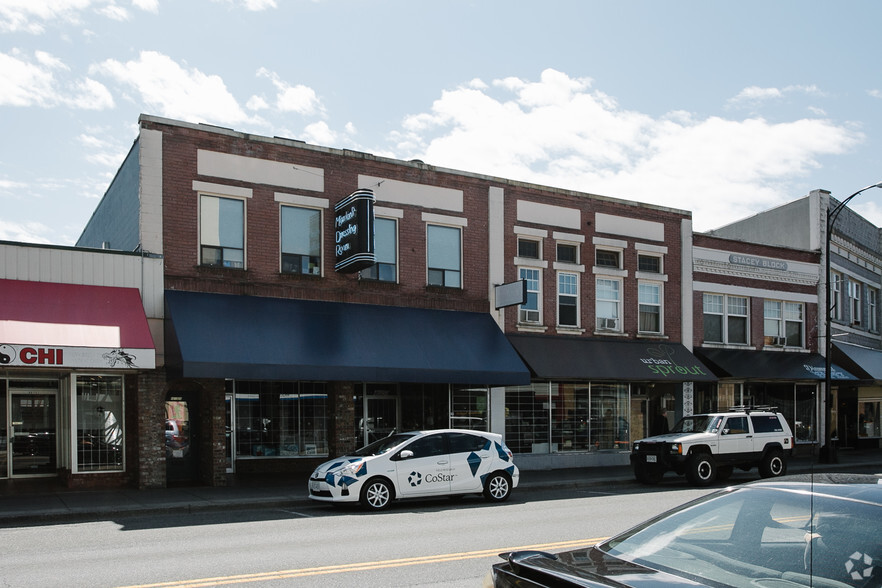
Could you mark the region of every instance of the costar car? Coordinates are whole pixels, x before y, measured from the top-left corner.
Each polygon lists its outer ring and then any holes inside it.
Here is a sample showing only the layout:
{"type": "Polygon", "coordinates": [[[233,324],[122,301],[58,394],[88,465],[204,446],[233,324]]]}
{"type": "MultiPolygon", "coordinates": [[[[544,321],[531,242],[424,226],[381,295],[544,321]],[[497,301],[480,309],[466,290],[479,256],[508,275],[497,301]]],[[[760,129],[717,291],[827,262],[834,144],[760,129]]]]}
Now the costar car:
{"type": "Polygon", "coordinates": [[[507,561],[494,565],[485,585],[497,588],[522,587],[583,587],[728,586],[742,588],[796,588],[808,586],[827,588],[879,588],[882,584],[882,476],[846,474],[808,474],[754,482],[721,490],[676,508],[593,547],[555,554],[533,551],[500,554],[507,561]]]}
{"type": "Polygon", "coordinates": [[[519,472],[513,461],[512,453],[498,434],[468,430],[444,429],[393,434],[368,445],[350,454],[321,464],[311,475],[308,483],[309,497],[315,500],[339,503],[359,502],[368,509],[377,510],[386,508],[394,499],[477,493],[494,502],[505,501],[519,482],[519,472]]]}

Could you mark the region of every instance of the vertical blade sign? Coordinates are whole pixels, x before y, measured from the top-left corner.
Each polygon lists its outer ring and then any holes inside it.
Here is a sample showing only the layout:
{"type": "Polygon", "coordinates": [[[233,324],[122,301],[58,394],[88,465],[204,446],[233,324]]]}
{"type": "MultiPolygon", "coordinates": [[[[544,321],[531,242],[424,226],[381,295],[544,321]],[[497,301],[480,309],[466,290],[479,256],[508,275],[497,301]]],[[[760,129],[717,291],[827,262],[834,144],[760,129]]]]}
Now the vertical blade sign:
{"type": "Polygon", "coordinates": [[[375,200],[372,189],[358,189],[335,205],[335,250],[336,256],[335,271],[342,273],[352,273],[373,265],[375,261],[374,234],[374,218],[373,207],[375,200]]]}

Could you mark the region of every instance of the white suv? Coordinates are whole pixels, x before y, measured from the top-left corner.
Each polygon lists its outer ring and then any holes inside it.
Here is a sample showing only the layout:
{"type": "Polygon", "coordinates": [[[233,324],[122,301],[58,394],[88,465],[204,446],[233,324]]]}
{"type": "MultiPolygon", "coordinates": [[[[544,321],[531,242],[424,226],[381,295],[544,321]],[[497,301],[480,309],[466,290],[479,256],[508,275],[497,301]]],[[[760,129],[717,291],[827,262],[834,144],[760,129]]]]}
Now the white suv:
{"type": "Polygon", "coordinates": [[[781,476],[786,473],[787,463],[793,448],[792,432],[784,417],[772,407],[734,407],[728,412],[702,414],[683,417],[669,433],[640,440],[634,443],[630,458],[637,481],[646,484],[657,484],[666,471],[672,470],[681,475],[685,474],[690,483],[697,486],[706,486],[714,481],[727,479],[736,467],[747,471],[756,466],[762,478],[781,476]]]}
{"type": "Polygon", "coordinates": [[[364,507],[375,510],[386,508],[395,498],[428,497],[445,495],[482,494],[490,501],[499,502],[506,500],[519,481],[519,469],[514,465],[512,453],[498,434],[468,430],[444,429],[393,434],[368,445],[348,455],[321,464],[308,479],[309,497],[314,500],[333,502],[360,502],[364,507]]]}

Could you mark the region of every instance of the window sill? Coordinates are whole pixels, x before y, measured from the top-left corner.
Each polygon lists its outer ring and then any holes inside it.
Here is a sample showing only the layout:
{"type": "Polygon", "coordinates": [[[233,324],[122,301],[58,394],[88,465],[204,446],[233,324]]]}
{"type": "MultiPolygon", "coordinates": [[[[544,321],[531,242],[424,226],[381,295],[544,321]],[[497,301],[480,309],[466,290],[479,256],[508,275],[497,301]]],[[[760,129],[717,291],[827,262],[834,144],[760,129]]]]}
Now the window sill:
{"type": "Polygon", "coordinates": [[[544,333],[547,331],[547,327],[542,325],[537,324],[525,323],[517,323],[516,326],[518,331],[538,333],[544,333]]]}
{"type": "Polygon", "coordinates": [[[576,326],[568,326],[556,325],[556,332],[559,334],[580,335],[585,333],[586,330],[576,326]]]}
{"type": "Polygon", "coordinates": [[[639,333],[635,336],[639,339],[650,340],[669,340],[669,336],[659,333],[647,333],[637,332],[639,333]]]}
{"type": "Polygon", "coordinates": [[[321,274],[309,274],[293,272],[279,272],[278,275],[286,279],[297,279],[301,278],[306,279],[319,279],[323,277],[321,274]]]}
{"type": "Polygon", "coordinates": [[[628,334],[623,332],[617,331],[599,330],[595,330],[594,333],[595,336],[605,336],[625,338],[628,337],[628,334]]]}
{"type": "Polygon", "coordinates": [[[715,342],[702,342],[699,347],[710,348],[724,349],[747,350],[756,350],[758,349],[754,346],[746,344],[730,344],[715,342]]]}

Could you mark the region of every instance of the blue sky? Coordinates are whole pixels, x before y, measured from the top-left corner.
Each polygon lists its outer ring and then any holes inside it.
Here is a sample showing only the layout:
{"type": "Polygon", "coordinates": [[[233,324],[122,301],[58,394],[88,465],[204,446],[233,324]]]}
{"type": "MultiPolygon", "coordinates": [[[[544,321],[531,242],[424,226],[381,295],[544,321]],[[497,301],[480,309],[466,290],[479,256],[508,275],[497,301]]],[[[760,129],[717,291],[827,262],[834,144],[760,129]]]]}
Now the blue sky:
{"type": "MultiPolygon", "coordinates": [[[[598,1],[358,0],[0,0],[0,239],[73,245],[135,138],[138,116],[142,113],[409,160],[692,211],[696,230],[705,231],[806,195],[811,189],[824,188],[841,198],[882,179],[882,36],[875,30],[882,21],[882,3],[875,1],[598,1]]],[[[872,189],[853,200],[853,209],[882,227],[882,189],[872,189]]]]}

